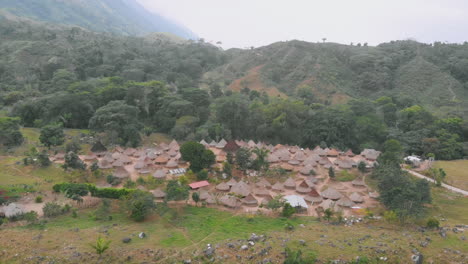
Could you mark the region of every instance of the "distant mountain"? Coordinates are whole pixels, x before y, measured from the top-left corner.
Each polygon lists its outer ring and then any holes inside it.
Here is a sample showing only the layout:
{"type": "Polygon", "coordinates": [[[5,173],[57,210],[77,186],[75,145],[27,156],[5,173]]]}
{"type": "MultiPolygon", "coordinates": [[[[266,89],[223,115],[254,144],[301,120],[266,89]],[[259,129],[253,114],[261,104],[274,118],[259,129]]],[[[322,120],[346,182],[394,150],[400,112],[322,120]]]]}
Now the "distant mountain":
{"type": "Polygon", "coordinates": [[[93,31],[106,32],[111,32],[126,35],[143,35],[155,32],[163,32],[172,34],[187,39],[195,39],[198,37],[187,28],[158,14],[152,13],[147,10],[143,7],[135,0],[2,0],[0,3],[0,10],[7,12],[15,16],[23,17],[53,23],[79,26],[93,31]]]}

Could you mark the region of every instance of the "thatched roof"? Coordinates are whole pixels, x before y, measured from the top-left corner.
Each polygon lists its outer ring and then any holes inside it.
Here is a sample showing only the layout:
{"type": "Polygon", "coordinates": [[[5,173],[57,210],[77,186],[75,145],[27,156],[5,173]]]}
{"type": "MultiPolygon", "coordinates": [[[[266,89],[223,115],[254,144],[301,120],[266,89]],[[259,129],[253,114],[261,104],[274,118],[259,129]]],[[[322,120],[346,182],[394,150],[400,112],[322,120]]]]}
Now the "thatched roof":
{"type": "Polygon", "coordinates": [[[289,148],[289,152],[294,154],[295,153],[301,150],[300,149],[300,148],[296,146],[291,147],[289,148]]]}
{"type": "Polygon", "coordinates": [[[241,181],[236,184],[237,185],[232,186],[231,191],[233,193],[242,196],[248,196],[251,192],[250,186],[248,186],[245,182],[241,181]]]}
{"type": "Polygon", "coordinates": [[[134,157],[138,158],[142,156],[146,156],[146,155],[145,151],[141,150],[139,150],[133,153],[133,157],[134,157]]]}
{"type": "Polygon", "coordinates": [[[163,154],[164,155],[161,155],[155,158],[157,159],[153,160],[156,162],[154,163],[160,164],[164,164],[168,162],[169,161],[169,157],[167,155],[163,154]]]}
{"type": "Polygon", "coordinates": [[[293,165],[295,166],[300,164],[301,162],[295,159],[292,159],[288,161],[288,164],[293,165]]]}
{"type": "Polygon", "coordinates": [[[319,164],[324,166],[325,165],[332,165],[331,161],[326,157],[322,157],[318,162],[319,164]]]}
{"type": "Polygon", "coordinates": [[[369,195],[369,197],[376,199],[380,197],[379,193],[377,192],[370,192],[369,195]]]}
{"type": "Polygon", "coordinates": [[[307,158],[303,151],[299,151],[295,154],[294,158],[299,161],[303,161],[307,158]]]}
{"type": "Polygon", "coordinates": [[[222,139],[221,139],[216,146],[216,148],[222,149],[226,146],[227,142],[226,140],[222,139]]]}
{"type": "Polygon", "coordinates": [[[248,195],[248,196],[243,199],[242,198],[242,203],[247,205],[250,206],[257,206],[258,204],[258,202],[256,198],[251,194],[248,195]]]}
{"type": "Polygon", "coordinates": [[[257,147],[256,143],[252,140],[249,140],[247,144],[247,145],[249,148],[253,148],[257,147]]]}
{"type": "Polygon", "coordinates": [[[352,181],[352,185],[359,186],[366,186],[366,185],[363,179],[361,178],[357,178],[352,181]]]}
{"type": "Polygon", "coordinates": [[[342,198],[337,201],[337,205],[344,207],[351,207],[355,205],[354,202],[351,201],[347,196],[343,196],[342,198]]]}
{"type": "Polygon", "coordinates": [[[281,161],[289,161],[290,159],[290,153],[286,150],[285,149],[283,150],[277,151],[276,154],[281,161]]]}
{"type": "Polygon", "coordinates": [[[124,166],[124,163],[120,160],[115,160],[112,164],[113,167],[120,167],[124,166]]]}
{"type": "Polygon", "coordinates": [[[353,161],[348,158],[349,159],[343,158],[339,158],[334,161],[334,164],[343,169],[351,169],[353,167],[354,163],[354,161],[353,161]]]}
{"type": "Polygon", "coordinates": [[[279,182],[277,182],[273,185],[272,186],[272,190],[277,191],[284,191],[284,185],[278,181],[279,182]]]}
{"type": "Polygon", "coordinates": [[[122,154],[119,152],[115,152],[113,153],[112,154],[112,158],[115,160],[119,159],[122,154]]]}
{"type": "Polygon", "coordinates": [[[199,193],[199,197],[201,201],[207,200],[207,199],[211,197],[211,193],[210,195],[207,191],[204,190],[201,190],[199,193]]]}
{"type": "Polygon", "coordinates": [[[285,184],[283,184],[285,188],[293,189],[296,188],[296,184],[294,180],[294,178],[293,180],[290,176],[284,183],[285,184]]]}
{"type": "Polygon", "coordinates": [[[321,193],[322,197],[327,198],[325,199],[337,200],[341,198],[342,196],[342,194],[335,189],[330,187],[321,193]]]}
{"type": "Polygon", "coordinates": [[[231,178],[226,184],[230,187],[231,187],[237,184],[237,181],[233,178],[231,178]]]}
{"type": "Polygon", "coordinates": [[[136,151],[136,149],[132,148],[128,148],[124,150],[123,154],[128,156],[132,156],[136,151]]]}
{"type": "Polygon", "coordinates": [[[269,201],[270,201],[274,198],[270,195],[266,196],[264,196],[261,202],[262,205],[267,205],[269,201]]]}
{"type": "Polygon", "coordinates": [[[361,153],[361,155],[367,159],[372,161],[377,160],[381,152],[373,149],[364,149],[361,153]]]}
{"type": "Polygon", "coordinates": [[[360,203],[364,202],[364,198],[356,192],[353,192],[349,197],[351,201],[352,201],[356,203],[360,203]]]}
{"type": "Polygon", "coordinates": [[[206,147],[210,146],[209,145],[203,138],[199,143],[206,147]]]}
{"type": "Polygon", "coordinates": [[[349,150],[345,152],[345,155],[349,157],[354,157],[355,155],[350,148],[349,150]]]}
{"type": "Polygon", "coordinates": [[[153,175],[154,178],[159,179],[164,179],[166,176],[166,171],[162,169],[160,169],[156,171],[153,175]]]}
{"type": "Polygon", "coordinates": [[[282,163],[280,166],[281,168],[287,171],[291,171],[294,170],[294,166],[289,164],[282,163]]]}
{"type": "Polygon", "coordinates": [[[145,162],[143,161],[138,161],[134,166],[134,168],[138,170],[141,169],[146,166],[145,162]]]}
{"type": "Polygon", "coordinates": [[[133,162],[131,158],[129,156],[125,155],[120,155],[122,156],[118,159],[121,161],[125,164],[131,164],[133,162]]]}
{"type": "Polygon", "coordinates": [[[257,187],[266,188],[271,188],[271,184],[264,178],[263,178],[258,182],[256,184],[257,187]]]}
{"type": "Polygon", "coordinates": [[[178,166],[178,163],[173,159],[172,159],[168,161],[166,165],[166,167],[170,168],[174,168],[178,166]]]}
{"type": "Polygon", "coordinates": [[[318,203],[319,203],[323,201],[323,199],[315,188],[311,188],[311,191],[303,198],[307,201],[313,203],[311,204],[318,203]]]}
{"type": "Polygon", "coordinates": [[[167,153],[169,156],[174,157],[179,153],[178,151],[174,149],[170,149],[167,153]]]}
{"type": "Polygon", "coordinates": [[[91,161],[97,159],[97,156],[93,153],[89,153],[91,154],[85,155],[83,156],[83,160],[86,161],[91,161]]]}
{"type": "Polygon", "coordinates": [[[219,191],[229,191],[230,189],[230,187],[227,183],[223,182],[219,183],[221,184],[216,185],[215,189],[219,191]]]}
{"type": "Polygon", "coordinates": [[[172,140],[168,146],[170,149],[179,150],[180,148],[180,147],[177,141],[176,140],[172,140]]]}
{"type": "Polygon", "coordinates": [[[222,196],[219,200],[223,205],[232,208],[240,207],[241,203],[236,197],[227,195],[222,196]]]}
{"type": "Polygon", "coordinates": [[[237,151],[240,147],[236,142],[237,141],[232,140],[230,142],[229,140],[225,146],[224,146],[223,150],[227,152],[233,152],[237,151]]]}
{"type": "Polygon", "coordinates": [[[208,204],[216,204],[217,202],[215,197],[214,196],[210,194],[206,199],[205,202],[208,204]]]}
{"type": "Polygon", "coordinates": [[[307,184],[305,180],[303,181],[296,187],[296,191],[299,193],[306,194],[304,193],[308,193],[312,190],[311,189],[308,184],[307,184]]]}
{"type": "Polygon", "coordinates": [[[337,157],[339,155],[339,151],[335,150],[337,149],[331,148],[333,149],[329,149],[327,153],[327,156],[333,157],[337,157]]]}
{"type": "Polygon", "coordinates": [[[101,141],[96,141],[93,145],[91,149],[91,151],[97,153],[102,152],[106,152],[107,150],[107,148],[103,145],[101,141]]]}
{"type": "Polygon", "coordinates": [[[312,176],[308,176],[310,177],[307,177],[305,181],[306,181],[306,183],[310,186],[308,187],[313,187],[318,180],[314,177],[312,176]]]}
{"type": "Polygon", "coordinates": [[[299,172],[304,175],[310,175],[310,173],[313,169],[313,166],[308,164],[301,168],[299,172]]]}
{"type": "Polygon", "coordinates": [[[329,209],[330,209],[334,210],[335,208],[335,202],[332,200],[324,200],[319,206],[323,208],[324,210],[329,209]]]}
{"type": "Polygon", "coordinates": [[[216,147],[217,143],[216,141],[212,140],[209,144],[210,147],[216,147]]]}
{"type": "Polygon", "coordinates": [[[320,156],[325,156],[327,155],[327,151],[326,151],[318,146],[312,151],[316,154],[320,156]]]}
{"type": "Polygon", "coordinates": [[[277,155],[275,154],[270,154],[269,156],[268,154],[267,161],[270,163],[275,163],[280,161],[277,155]]]}
{"type": "Polygon", "coordinates": [[[131,175],[130,174],[124,167],[118,167],[114,170],[113,175],[114,177],[121,178],[127,178],[131,175]]]}
{"type": "Polygon", "coordinates": [[[105,160],[109,162],[110,163],[112,163],[114,161],[114,157],[113,159],[112,154],[108,153],[101,159],[104,160],[105,160]]]}
{"type": "Polygon", "coordinates": [[[270,196],[270,194],[268,190],[264,188],[256,188],[258,189],[254,189],[254,194],[258,196],[270,196]]]}
{"type": "Polygon", "coordinates": [[[165,197],[166,195],[166,193],[160,189],[155,189],[157,190],[153,190],[152,193],[154,197],[160,199],[165,197]]]}
{"type": "Polygon", "coordinates": [[[108,169],[112,168],[112,164],[107,160],[104,159],[98,162],[98,164],[99,168],[102,169],[108,169]]]}
{"type": "Polygon", "coordinates": [[[151,169],[149,167],[146,166],[142,168],[139,170],[140,175],[141,174],[147,174],[151,173],[151,169]]]}

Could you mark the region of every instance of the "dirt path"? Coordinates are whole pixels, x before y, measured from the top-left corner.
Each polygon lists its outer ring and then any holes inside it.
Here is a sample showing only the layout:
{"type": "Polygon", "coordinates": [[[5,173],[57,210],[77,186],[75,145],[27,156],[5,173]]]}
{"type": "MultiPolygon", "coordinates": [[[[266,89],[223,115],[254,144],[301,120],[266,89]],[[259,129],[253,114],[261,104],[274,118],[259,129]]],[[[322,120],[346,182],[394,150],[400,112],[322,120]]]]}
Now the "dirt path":
{"type": "MultiPolygon", "coordinates": [[[[465,196],[468,196],[468,191],[463,190],[446,184],[444,183],[442,183],[442,187],[443,187],[451,191],[459,193],[465,196]]],[[[424,179],[430,182],[434,183],[436,182],[432,179],[421,174],[410,170],[404,169],[406,171],[415,176],[419,178],[424,179]]]]}
{"type": "Polygon", "coordinates": [[[452,81],[450,81],[449,86],[447,88],[452,95],[453,97],[452,96],[452,100],[453,102],[456,98],[456,95],[454,91],[452,89],[452,81]]]}

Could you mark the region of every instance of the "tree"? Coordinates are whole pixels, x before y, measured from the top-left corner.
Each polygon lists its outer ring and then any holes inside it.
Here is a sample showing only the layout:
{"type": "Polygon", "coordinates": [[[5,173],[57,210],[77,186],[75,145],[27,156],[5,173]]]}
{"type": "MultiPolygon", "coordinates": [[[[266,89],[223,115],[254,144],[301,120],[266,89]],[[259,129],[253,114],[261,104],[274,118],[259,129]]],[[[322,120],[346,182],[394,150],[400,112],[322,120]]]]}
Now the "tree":
{"type": "Polygon", "coordinates": [[[50,149],[52,145],[53,146],[58,146],[63,144],[65,140],[65,135],[63,131],[63,128],[61,124],[49,124],[51,125],[44,126],[41,130],[39,139],[41,143],[50,149]]]}
{"type": "Polygon", "coordinates": [[[315,263],[316,261],[316,256],[311,252],[309,252],[307,256],[303,256],[303,252],[300,250],[294,251],[287,247],[285,249],[285,259],[284,264],[306,264],[315,263]]]}
{"type": "Polygon", "coordinates": [[[280,208],[284,206],[285,204],[284,199],[283,201],[283,196],[280,194],[279,194],[269,201],[268,202],[266,206],[266,208],[270,209],[275,212],[280,208]]]}
{"type": "Polygon", "coordinates": [[[268,155],[269,151],[269,150],[262,148],[263,149],[258,148],[254,148],[252,151],[255,155],[256,153],[256,159],[252,162],[251,166],[253,169],[258,171],[263,170],[267,170],[269,166],[269,164],[267,160],[266,159],[268,155]]]}
{"type": "Polygon", "coordinates": [[[365,173],[367,169],[366,168],[366,163],[364,161],[360,161],[358,164],[358,166],[357,166],[359,171],[362,173],[365,173]]]}
{"type": "Polygon", "coordinates": [[[201,181],[209,179],[208,178],[208,171],[205,169],[204,169],[200,171],[195,175],[197,176],[197,180],[201,181]]]}
{"type": "Polygon", "coordinates": [[[392,164],[396,166],[398,166],[402,160],[402,156],[403,149],[399,141],[394,139],[390,139],[386,141],[385,142],[383,146],[383,152],[379,157],[378,159],[381,164],[392,164]]]}
{"type": "Polygon", "coordinates": [[[334,179],[335,177],[335,172],[333,168],[334,167],[330,167],[328,171],[328,174],[331,179],[334,179]]]}
{"type": "MultiPolygon", "coordinates": [[[[123,145],[128,144],[135,147],[141,142],[139,131],[143,126],[138,120],[139,109],[137,107],[128,105],[123,101],[111,101],[106,105],[98,109],[90,120],[89,123],[89,127],[98,131],[103,131],[113,133],[115,133],[119,143],[123,145]]],[[[112,141],[116,141],[115,137],[112,141]]]]}
{"type": "Polygon", "coordinates": [[[95,244],[90,244],[90,245],[96,252],[99,256],[101,259],[102,254],[108,249],[109,249],[111,241],[110,240],[106,240],[101,237],[98,237],[95,244]]]}
{"type": "Polygon", "coordinates": [[[76,153],[72,152],[68,152],[65,156],[65,160],[63,166],[63,167],[66,171],[68,168],[83,170],[87,169],[86,168],[86,165],[79,157],[76,153]]]}
{"type": "Polygon", "coordinates": [[[151,214],[156,207],[156,205],[154,202],[152,194],[148,192],[137,190],[135,190],[123,198],[123,204],[129,214],[129,217],[133,220],[139,222],[143,221],[149,214],[151,214]]]}
{"type": "Polygon", "coordinates": [[[250,151],[246,148],[239,148],[236,152],[235,156],[236,158],[235,159],[236,163],[239,168],[239,169],[244,171],[248,169],[250,167],[251,163],[250,157],[251,155],[250,151]]]}
{"type": "Polygon", "coordinates": [[[232,176],[232,167],[231,163],[227,162],[223,162],[223,173],[224,173],[228,176],[232,176]]]}
{"type": "Polygon", "coordinates": [[[198,192],[194,192],[193,194],[192,192],[192,198],[193,200],[196,204],[197,205],[200,200],[200,197],[198,192]]]}
{"type": "Polygon", "coordinates": [[[208,168],[215,163],[215,157],[214,153],[210,150],[205,149],[203,145],[197,142],[189,141],[185,143],[180,147],[180,152],[183,160],[190,162],[190,168],[193,172],[197,173],[203,169],[208,168]]]}
{"type": "Polygon", "coordinates": [[[332,209],[328,208],[324,211],[324,218],[329,222],[331,219],[334,213],[332,209]]]}
{"type": "Polygon", "coordinates": [[[75,139],[73,139],[73,140],[65,145],[65,150],[67,153],[70,152],[78,153],[81,149],[81,146],[79,142],[75,139]]]}
{"type": "Polygon", "coordinates": [[[294,207],[292,207],[289,203],[285,202],[283,206],[282,215],[284,217],[288,218],[292,216],[296,211],[294,207]]]}
{"type": "Polygon", "coordinates": [[[2,145],[8,147],[16,146],[21,145],[24,140],[23,136],[20,131],[19,121],[21,121],[17,118],[0,117],[0,135],[2,135],[0,138],[0,145],[2,145]]]}
{"type": "Polygon", "coordinates": [[[185,200],[189,197],[189,187],[185,185],[180,184],[179,181],[175,180],[171,180],[167,182],[166,193],[166,200],[168,201],[172,201],[172,200],[176,201],[185,200]]]}

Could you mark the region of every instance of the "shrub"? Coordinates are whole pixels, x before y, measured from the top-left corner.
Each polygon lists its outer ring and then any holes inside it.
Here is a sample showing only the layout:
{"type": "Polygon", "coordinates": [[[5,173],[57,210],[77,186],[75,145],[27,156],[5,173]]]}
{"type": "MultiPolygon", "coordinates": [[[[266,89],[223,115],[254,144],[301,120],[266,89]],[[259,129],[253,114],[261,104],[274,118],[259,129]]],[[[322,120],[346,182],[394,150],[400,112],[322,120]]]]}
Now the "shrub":
{"type": "Polygon", "coordinates": [[[102,198],[119,199],[129,194],[136,190],[124,188],[119,189],[111,188],[97,188],[91,192],[92,196],[102,198]]]}
{"type": "Polygon", "coordinates": [[[281,215],[288,218],[292,216],[296,211],[294,207],[293,207],[288,203],[284,203],[283,208],[281,215]]]}
{"type": "Polygon", "coordinates": [[[389,222],[396,222],[398,220],[398,216],[395,211],[389,210],[391,211],[385,211],[384,214],[384,219],[389,222]]]}
{"type": "Polygon", "coordinates": [[[43,201],[43,197],[41,196],[37,196],[35,199],[35,203],[42,203],[43,201]]]}
{"type": "Polygon", "coordinates": [[[125,182],[124,187],[127,188],[135,188],[137,184],[133,181],[131,180],[129,180],[125,182]]]}
{"type": "Polygon", "coordinates": [[[44,216],[47,217],[56,217],[63,214],[63,212],[62,208],[59,204],[50,202],[49,203],[45,203],[47,204],[43,207],[44,216]]]}
{"type": "Polygon", "coordinates": [[[130,218],[136,221],[143,221],[146,217],[148,215],[156,208],[156,204],[154,202],[152,193],[137,190],[133,192],[122,198],[123,205],[129,213],[130,218]]]}
{"type": "Polygon", "coordinates": [[[301,250],[294,251],[288,248],[285,249],[285,254],[286,258],[284,262],[282,263],[287,264],[305,264],[314,263],[316,262],[316,258],[315,254],[312,253],[314,252],[308,252],[308,255],[304,256],[301,250]]]}
{"type": "Polygon", "coordinates": [[[77,218],[78,217],[77,210],[75,209],[72,210],[72,215],[71,215],[73,218],[77,218]]]}
{"type": "Polygon", "coordinates": [[[429,218],[427,221],[426,225],[429,229],[430,228],[434,229],[439,228],[440,224],[438,220],[434,218],[429,218]]]}
{"type": "Polygon", "coordinates": [[[204,169],[200,171],[195,175],[197,176],[197,180],[201,181],[209,179],[208,178],[208,171],[205,169],[204,169]]]}

